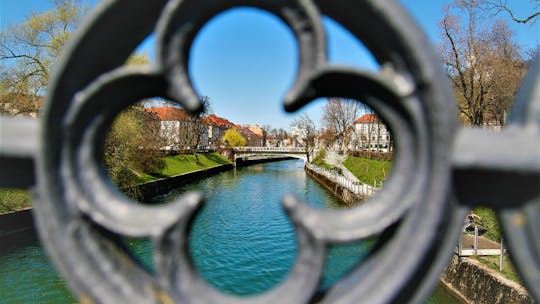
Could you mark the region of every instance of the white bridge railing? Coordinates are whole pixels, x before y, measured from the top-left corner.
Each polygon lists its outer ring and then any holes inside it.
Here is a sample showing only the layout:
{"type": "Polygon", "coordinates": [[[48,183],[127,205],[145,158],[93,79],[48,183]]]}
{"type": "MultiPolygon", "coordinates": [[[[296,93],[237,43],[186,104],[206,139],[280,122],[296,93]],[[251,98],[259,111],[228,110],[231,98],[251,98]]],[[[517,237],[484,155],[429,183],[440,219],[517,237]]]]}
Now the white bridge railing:
{"type": "Polygon", "coordinates": [[[253,153],[262,152],[262,153],[266,152],[271,153],[269,152],[280,153],[306,153],[306,151],[304,147],[235,147],[232,149],[236,152],[255,152],[253,153]]]}
{"type": "Polygon", "coordinates": [[[377,187],[374,180],[374,186],[371,186],[362,182],[357,182],[350,179],[334,171],[319,167],[310,163],[306,162],[305,166],[309,169],[328,178],[343,187],[356,194],[371,197],[382,188],[382,182],[381,187],[377,187]]]}

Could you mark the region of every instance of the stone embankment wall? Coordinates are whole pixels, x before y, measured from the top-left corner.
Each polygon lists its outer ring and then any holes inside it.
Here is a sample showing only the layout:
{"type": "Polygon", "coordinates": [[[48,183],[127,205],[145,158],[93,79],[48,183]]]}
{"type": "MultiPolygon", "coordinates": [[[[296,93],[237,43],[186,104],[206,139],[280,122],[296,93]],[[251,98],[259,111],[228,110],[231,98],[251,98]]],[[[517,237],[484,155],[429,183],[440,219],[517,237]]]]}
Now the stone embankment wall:
{"type": "Polygon", "coordinates": [[[209,176],[232,169],[234,167],[232,163],[223,165],[178,175],[171,177],[164,178],[144,183],[137,186],[140,194],[143,201],[150,199],[158,195],[167,193],[173,189],[184,183],[190,182],[201,178],[209,176]]]}
{"type": "Polygon", "coordinates": [[[327,177],[312,170],[305,166],[305,170],[308,175],[313,178],[318,182],[324,187],[335,195],[343,202],[348,206],[353,206],[367,199],[367,197],[355,193],[340,185],[334,181],[327,177]]]}
{"type": "Polygon", "coordinates": [[[500,303],[510,304],[515,303],[534,303],[523,287],[516,283],[504,277],[500,274],[477,261],[469,258],[459,258],[455,255],[448,265],[441,278],[441,282],[468,302],[473,303],[487,303],[491,304],[500,303]]]}
{"type": "Polygon", "coordinates": [[[32,228],[34,224],[33,222],[32,211],[31,209],[27,209],[9,213],[0,215],[0,238],[7,237],[16,233],[27,230],[32,228]]]}
{"type": "Polygon", "coordinates": [[[240,158],[236,159],[235,164],[237,167],[241,167],[246,166],[257,164],[271,162],[294,159],[294,158],[286,156],[272,156],[270,157],[250,158],[240,158]]]}

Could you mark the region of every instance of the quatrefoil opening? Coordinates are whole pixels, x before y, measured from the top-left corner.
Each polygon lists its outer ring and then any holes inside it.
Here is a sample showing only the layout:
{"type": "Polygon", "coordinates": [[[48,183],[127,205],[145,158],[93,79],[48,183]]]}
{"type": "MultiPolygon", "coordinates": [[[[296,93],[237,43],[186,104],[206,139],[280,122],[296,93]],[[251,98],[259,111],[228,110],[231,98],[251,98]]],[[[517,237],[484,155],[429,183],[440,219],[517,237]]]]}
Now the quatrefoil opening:
{"type": "Polygon", "coordinates": [[[329,303],[337,301],[352,302],[356,299],[379,302],[423,297],[442,268],[447,249],[440,240],[454,237],[460,214],[448,202],[450,171],[450,151],[454,124],[449,90],[426,39],[405,12],[394,2],[340,0],[329,3],[298,0],[269,1],[241,0],[219,2],[204,0],[136,2],[111,0],[98,8],[96,13],[72,44],[51,85],[44,118],[43,151],[39,164],[41,203],[35,208],[41,234],[60,269],[77,293],[102,302],[201,301],[228,303],[239,301],[264,303],[288,300],[292,303],[312,301],[319,281],[326,245],[349,242],[382,232],[381,245],[376,246],[368,259],[329,290],[322,300],[329,303]],[[244,299],[226,296],[212,289],[198,277],[186,254],[185,236],[190,219],[202,202],[202,198],[193,193],[172,204],[152,208],[131,205],[108,185],[98,162],[105,132],[115,115],[128,105],[146,97],[160,96],[182,103],[189,111],[197,111],[200,106],[186,70],[190,46],[197,32],[212,16],[235,6],[252,6],[266,10],[280,17],[294,31],[300,50],[300,62],[296,82],[285,99],[285,108],[290,111],[297,110],[316,97],[335,96],[366,100],[389,124],[396,138],[398,154],[392,180],[386,189],[369,204],[347,212],[314,210],[292,197],[285,197],[284,205],[295,226],[299,248],[297,259],[291,275],[283,284],[264,294],[244,299]],[[325,43],[318,11],[341,23],[369,48],[386,69],[376,73],[344,68],[330,67],[326,64],[325,43]],[[114,233],[135,237],[151,237],[156,249],[157,272],[153,276],[141,271],[115,243],[114,233]],[[150,72],[116,69],[127,57],[136,44],[150,32],[156,22],[158,37],[158,65],[150,72]],[[110,47],[97,64],[93,64],[95,54],[86,49],[96,40],[110,47]],[[377,293],[377,286],[387,273],[396,274],[387,282],[389,293],[377,293]],[[408,237],[412,233],[422,233],[418,243],[412,245],[408,237]],[[401,250],[417,251],[424,248],[423,254],[402,256],[401,250]],[[425,225],[437,227],[438,233],[423,229],[425,225]],[[381,37],[372,30],[377,27],[386,35],[381,37]],[[133,20],[137,20],[129,32],[126,24],[133,20]],[[62,252],[54,247],[67,248],[73,252],[62,252]],[[99,281],[108,276],[112,279],[105,283],[99,281]],[[111,32],[110,24],[120,25],[111,32]],[[117,36],[125,33],[121,43],[117,36]]]}

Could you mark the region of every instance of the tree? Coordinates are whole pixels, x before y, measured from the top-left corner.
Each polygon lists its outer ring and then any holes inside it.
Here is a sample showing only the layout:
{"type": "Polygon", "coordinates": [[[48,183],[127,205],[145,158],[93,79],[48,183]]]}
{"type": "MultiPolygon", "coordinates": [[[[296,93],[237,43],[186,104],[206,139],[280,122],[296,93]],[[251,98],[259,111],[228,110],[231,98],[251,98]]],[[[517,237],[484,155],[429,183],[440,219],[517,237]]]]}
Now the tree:
{"type": "Polygon", "coordinates": [[[158,149],[163,145],[163,141],[160,135],[160,123],[156,115],[145,111],[144,107],[140,105],[135,105],[128,108],[118,115],[107,135],[105,143],[104,160],[109,176],[114,184],[129,193],[127,194],[134,197],[138,195],[133,192],[133,186],[141,181],[140,173],[158,173],[166,167],[165,160],[158,149]]]}
{"type": "Polygon", "coordinates": [[[272,128],[270,124],[265,124],[261,127],[263,130],[263,146],[266,146],[267,144],[267,139],[270,134],[271,134],[272,128]]]}
{"type": "MultiPolygon", "coordinates": [[[[139,194],[134,186],[142,181],[141,177],[141,173],[158,173],[166,167],[166,161],[160,150],[167,143],[161,132],[161,122],[156,113],[146,111],[143,105],[144,101],[130,106],[119,114],[110,128],[106,138],[104,150],[104,159],[108,174],[113,183],[131,197],[138,198],[139,194]]],[[[126,61],[126,65],[135,65],[148,64],[150,61],[146,55],[134,54],[126,61]]]]}
{"type": "Polygon", "coordinates": [[[540,15],[540,11],[538,9],[540,6],[540,0],[534,0],[530,1],[533,5],[535,11],[532,12],[523,16],[517,16],[510,8],[507,4],[507,0],[461,0],[461,5],[473,7],[478,10],[486,12],[492,16],[495,16],[501,13],[508,15],[513,22],[525,24],[528,23],[534,24],[537,20],[540,15]]]}
{"type": "Polygon", "coordinates": [[[354,132],[354,121],[357,119],[360,112],[360,103],[354,100],[338,98],[329,98],[323,110],[323,123],[326,129],[335,135],[334,139],[332,143],[333,144],[337,143],[341,150],[345,150],[349,145],[352,133],[354,132]]]}
{"type": "Polygon", "coordinates": [[[194,155],[198,164],[199,160],[197,153],[200,145],[205,135],[207,136],[207,128],[202,118],[208,113],[210,105],[210,100],[208,96],[205,96],[200,99],[203,106],[201,111],[193,114],[186,113],[186,115],[180,120],[178,134],[179,138],[178,142],[182,145],[183,149],[191,151],[194,155]]]}
{"type": "Polygon", "coordinates": [[[76,0],[54,0],[54,8],[43,13],[36,13],[29,16],[22,23],[15,25],[10,25],[7,30],[0,33],[0,60],[2,61],[0,83],[2,90],[0,101],[0,111],[6,112],[8,108],[11,112],[28,113],[37,112],[40,106],[40,101],[48,83],[51,67],[56,61],[66,42],[72,33],[79,24],[87,9],[80,6],[76,0]]]}
{"type": "Polygon", "coordinates": [[[303,113],[303,114],[294,120],[291,126],[296,128],[299,132],[298,139],[302,144],[305,149],[307,160],[309,163],[310,157],[313,153],[315,148],[315,139],[317,134],[315,125],[307,113],[303,113]]]}
{"type": "Polygon", "coordinates": [[[457,6],[448,8],[441,23],[443,42],[440,46],[440,54],[448,76],[452,82],[461,118],[466,124],[481,126],[497,122],[503,125],[505,114],[511,106],[514,95],[526,71],[526,66],[520,54],[518,47],[512,38],[512,33],[504,21],[500,20],[482,26],[482,21],[478,16],[477,8],[463,1],[457,6]],[[455,10],[459,13],[465,12],[463,21],[451,12],[455,10]]]}
{"type": "Polygon", "coordinates": [[[221,142],[227,146],[233,147],[242,146],[246,146],[247,142],[243,135],[237,130],[233,128],[234,129],[229,129],[225,131],[225,133],[221,139],[221,142]]]}

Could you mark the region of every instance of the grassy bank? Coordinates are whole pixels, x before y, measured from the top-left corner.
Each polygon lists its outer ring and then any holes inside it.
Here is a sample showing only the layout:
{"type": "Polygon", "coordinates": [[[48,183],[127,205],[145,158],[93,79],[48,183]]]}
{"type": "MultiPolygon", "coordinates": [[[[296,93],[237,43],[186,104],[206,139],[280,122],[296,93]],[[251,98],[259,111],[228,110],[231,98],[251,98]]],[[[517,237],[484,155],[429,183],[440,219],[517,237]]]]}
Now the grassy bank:
{"type": "Polygon", "coordinates": [[[2,214],[24,209],[31,207],[31,200],[28,191],[16,189],[0,189],[0,214],[2,214]]]}
{"type": "Polygon", "coordinates": [[[500,256],[483,256],[473,257],[477,260],[488,267],[500,273],[508,279],[520,284],[522,284],[520,278],[511,261],[507,254],[505,254],[504,259],[503,266],[503,270],[504,271],[500,272],[500,256]]]}
{"type": "Polygon", "coordinates": [[[365,183],[371,185],[376,181],[377,185],[379,184],[387,178],[390,172],[392,163],[391,161],[381,161],[364,158],[353,156],[349,156],[343,164],[346,168],[360,180],[365,183]]]}
{"type": "Polygon", "coordinates": [[[231,162],[217,153],[202,153],[198,154],[198,163],[194,154],[183,154],[172,156],[166,156],[166,168],[160,172],[148,173],[140,173],[140,182],[146,182],[161,178],[169,177],[185,173],[217,166],[230,163],[231,162]]]}
{"type": "MultiPolygon", "coordinates": [[[[481,219],[478,224],[488,229],[483,236],[495,242],[500,243],[501,239],[501,230],[495,211],[484,207],[474,208],[474,213],[481,217],[481,219]]],[[[484,256],[472,257],[474,258],[483,264],[500,273],[507,278],[520,284],[522,283],[508,255],[505,254],[503,272],[499,271],[500,256],[484,256]]]]}
{"type": "Polygon", "coordinates": [[[483,236],[495,242],[500,242],[501,232],[500,228],[496,214],[492,209],[481,207],[474,209],[475,214],[481,217],[481,220],[477,223],[481,226],[487,228],[486,232],[483,236]]]}
{"type": "Polygon", "coordinates": [[[326,151],[324,150],[320,150],[315,157],[311,162],[313,164],[326,169],[329,170],[331,170],[335,168],[335,167],[325,162],[324,160],[326,156],[326,151]]]}
{"type": "MultiPolygon", "coordinates": [[[[203,153],[198,154],[199,162],[197,162],[193,154],[185,154],[166,157],[166,161],[167,167],[160,172],[147,173],[134,171],[137,175],[137,180],[141,183],[194,171],[213,167],[230,163],[228,160],[217,153],[203,153]]],[[[11,189],[0,189],[0,214],[2,214],[24,209],[31,207],[31,201],[29,193],[25,190],[11,189]]]]}

